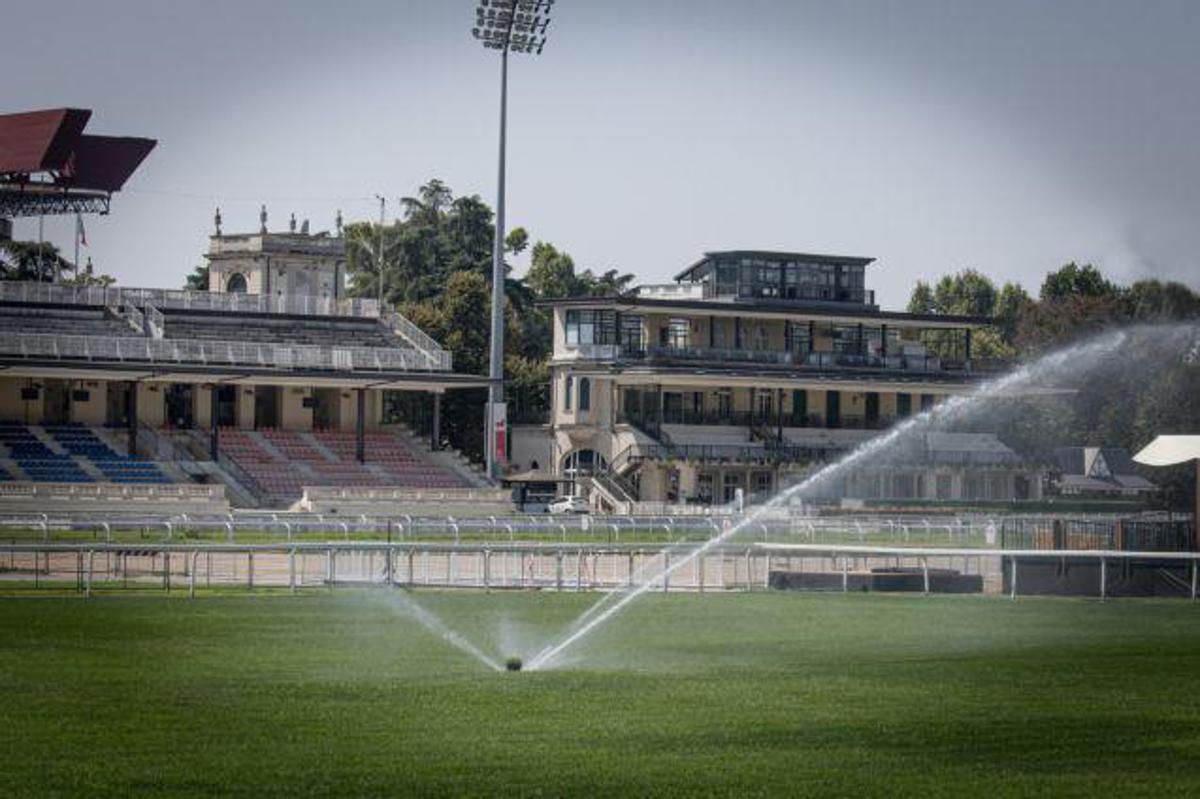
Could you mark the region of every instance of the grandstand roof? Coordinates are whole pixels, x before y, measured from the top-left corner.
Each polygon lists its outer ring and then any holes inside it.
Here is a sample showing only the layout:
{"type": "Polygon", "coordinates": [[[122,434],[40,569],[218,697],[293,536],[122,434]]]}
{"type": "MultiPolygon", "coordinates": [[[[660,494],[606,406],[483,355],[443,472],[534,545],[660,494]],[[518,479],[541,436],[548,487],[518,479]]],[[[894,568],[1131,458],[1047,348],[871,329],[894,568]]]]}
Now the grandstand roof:
{"type": "Polygon", "coordinates": [[[55,186],[112,193],[119,190],[157,144],[153,139],[86,135],[82,133],[93,112],[85,109],[62,108],[48,110],[0,115],[0,182],[17,183],[27,181],[30,175],[51,174],[55,186]]]}

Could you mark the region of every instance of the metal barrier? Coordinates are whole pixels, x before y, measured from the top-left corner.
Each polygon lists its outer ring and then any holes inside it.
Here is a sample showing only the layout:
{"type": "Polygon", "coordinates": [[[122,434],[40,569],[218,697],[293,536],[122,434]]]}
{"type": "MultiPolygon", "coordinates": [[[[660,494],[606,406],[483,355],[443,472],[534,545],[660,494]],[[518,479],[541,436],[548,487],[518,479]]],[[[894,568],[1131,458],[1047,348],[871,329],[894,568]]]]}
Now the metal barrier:
{"type": "Polygon", "coordinates": [[[1108,599],[1110,582],[1123,566],[1170,571],[1179,595],[1196,599],[1199,554],[1092,550],[1061,551],[761,544],[728,544],[706,550],[684,545],[663,546],[567,544],[463,544],[326,542],[250,545],[0,544],[0,592],[53,588],[75,590],[88,597],[96,589],[186,590],[194,595],[198,587],[279,588],[295,591],[305,587],[396,586],[486,590],[623,591],[646,587],[661,592],[717,592],[762,590],[772,586],[777,574],[819,574],[829,589],[849,593],[853,574],[904,574],[921,594],[935,593],[937,580],[950,571],[979,577],[984,592],[1019,597],[1026,567],[1065,558],[1094,570],[1091,596],[1108,599]]]}

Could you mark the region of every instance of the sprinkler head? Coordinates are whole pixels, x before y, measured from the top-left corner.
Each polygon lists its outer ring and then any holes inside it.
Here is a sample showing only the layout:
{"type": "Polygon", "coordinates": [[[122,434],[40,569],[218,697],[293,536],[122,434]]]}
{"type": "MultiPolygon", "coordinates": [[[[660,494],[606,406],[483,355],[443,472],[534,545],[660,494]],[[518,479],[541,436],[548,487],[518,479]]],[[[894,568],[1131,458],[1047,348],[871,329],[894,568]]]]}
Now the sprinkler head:
{"type": "Polygon", "coordinates": [[[514,672],[521,671],[523,664],[521,658],[517,657],[511,657],[506,660],[505,665],[507,671],[514,672]]]}

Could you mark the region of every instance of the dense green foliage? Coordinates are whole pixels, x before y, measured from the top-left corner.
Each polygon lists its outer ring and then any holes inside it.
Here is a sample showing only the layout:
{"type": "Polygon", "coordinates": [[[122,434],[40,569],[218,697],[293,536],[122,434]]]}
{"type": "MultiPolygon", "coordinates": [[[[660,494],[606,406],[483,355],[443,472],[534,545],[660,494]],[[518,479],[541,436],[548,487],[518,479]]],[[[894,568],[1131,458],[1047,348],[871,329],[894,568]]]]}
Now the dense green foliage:
{"type": "MultiPolygon", "coordinates": [[[[142,598],[10,600],[0,605],[0,668],[5,690],[0,793],[7,795],[357,795],[790,795],[1185,796],[1200,792],[1200,634],[1193,607],[1182,601],[1115,602],[772,594],[649,597],[595,636],[569,670],[513,674],[488,671],[413,622],[397,599],[382,592],[299,597],[223,596],[190,601],[142,598]]],[[[593,601],[586,595],[415,594],[418,601],[495,656],[525,655],[593,601]]]]}
{"type": "MultiPolygon", "coordinates": [[[[403,217],[383,227],[382,242],[379,224],[364,221],[346,225],[347,271],[353,296],[379,297],[382,280],[382,296],[453,353],[456,371],[478,374],[488,373],[494,221],[492,209],[476,195],[455,197],[451,189],[436,178],[418,189],[417,196],[402,199],[403,217]]],[[[549,313],[535,304],[550,297],[611,294],[626,290],[633,278],[613,270],[599,274],[577,269],[571,256],[548,242],[536,241],[530,251],[530,266],[524,278],[508,277],[505,287],[507,310],[505,371],[510,420],[542,414],[547,406],[551,334],[549,313]]],[[[452,445],[477,459],[482,457],[482,434],[485,391],[455,391],[446,396],[443,408],[443,433],[452,445]]],[[[429,410],[420,396],[391,395],[391,409],[419,428],[427,427],[429,410]]],[[[530,235],[524,228],[515,227],[505,236],[506,254],[515,256],[529,247],[530,235]]]]}
{"type": "MultiPolygon", "coordinates": [[[[1200,295],[1180,283],[1143,280],[1126,287],[1109,280],[1095,266],[1070,263],[1046,276],[1035,301],[1020,285],[1006,282],[999,290],[989,278],[971,269],[944,277],[933,287],[919,282],[910,297],[909,311],[940,314],[975,314],[995,317],[996,325],[976,336],[978,354],[1030,357],[1109,329],[1134,325],[1170,325],[1174,323],[1200,324],[1200,295]]],[[[1111,446],[1137,451],[1160,433],[1200,433],[1200,352],[1187,345],[1174,352],[1179,340],[1163,328],[1163,334],[1148,333],[1129,345],[1121,368],[1097,372],[1094,379],[1070,394],[1017,404],[1008,420],[988,419],[986,432],[1000,432],[1007,442],[1031,454],[1057,446],[1111,446]]],[[[1195,470],[1186,467],[1147,470],[1144,476],[1165,487],[1169,503],[1190,510],[1195,470]]]]}
{"type": "Polygon", "coordinates": [[[40,243],[31,241],[0,240],[0,280],[47,282],[57,282],[76,285],[97,285],[106,286],[115,283],[115,279],[109,275],[95,273],[90,257],[76,276],[74,264],[62,256],[57,246],[49,242],[40,243]]]}

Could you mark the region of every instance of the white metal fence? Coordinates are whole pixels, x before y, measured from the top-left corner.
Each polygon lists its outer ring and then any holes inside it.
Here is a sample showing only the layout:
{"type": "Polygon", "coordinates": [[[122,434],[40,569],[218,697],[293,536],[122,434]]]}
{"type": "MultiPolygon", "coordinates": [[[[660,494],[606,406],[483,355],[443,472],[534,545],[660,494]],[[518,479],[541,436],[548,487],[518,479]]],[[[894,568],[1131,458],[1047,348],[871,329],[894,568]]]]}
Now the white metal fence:
{"type": "Polygon", "coordinates": [[[1089,569],[1082,592],[1105,600],[1124,568],[1168,573],[1176,595],[1196,599],[1199,553],[951,549],[760,544],[724,545],[700,553],[695,546],[668,546],[569,544],[463,544],[324,542],[251,545],[8,544],[0,546],[0,592],[63,587],[88,595],[99,589],[186,590],[194,594],[198,587],[286,588],[353,586],[395,586],[490,590],[621,591],[646,586],[661,592],[719,592],[764,590],[776,585],[779,574],[820,576],[823,589],[850,593],[863,575],[901,576],[908,581],[908,591],[936,594],[939,582],[948,572],[977,578],[980,592],[1018,597],[1028,569],[1061,561],[1089,569]]]}

